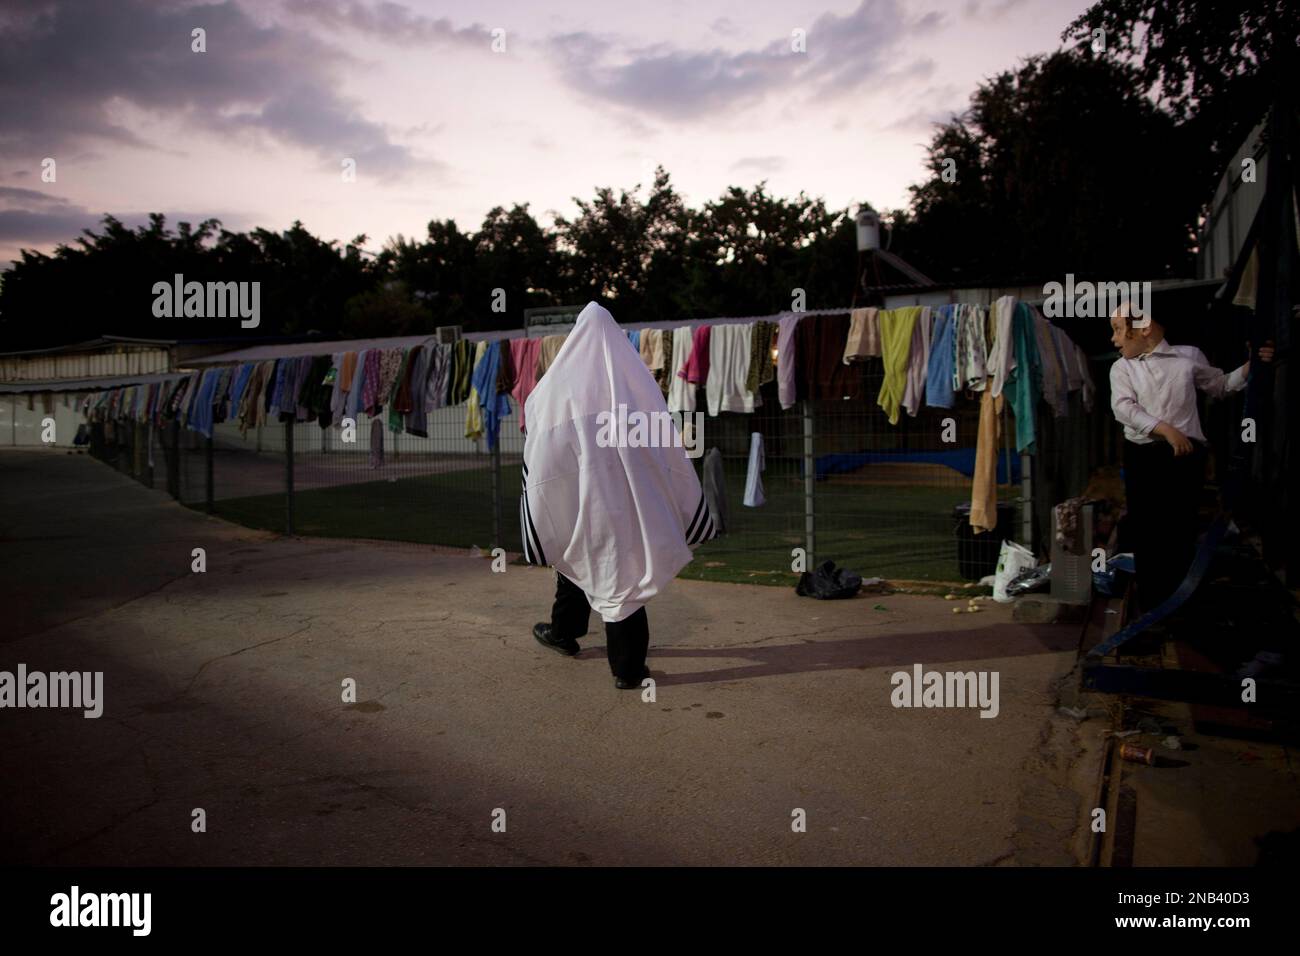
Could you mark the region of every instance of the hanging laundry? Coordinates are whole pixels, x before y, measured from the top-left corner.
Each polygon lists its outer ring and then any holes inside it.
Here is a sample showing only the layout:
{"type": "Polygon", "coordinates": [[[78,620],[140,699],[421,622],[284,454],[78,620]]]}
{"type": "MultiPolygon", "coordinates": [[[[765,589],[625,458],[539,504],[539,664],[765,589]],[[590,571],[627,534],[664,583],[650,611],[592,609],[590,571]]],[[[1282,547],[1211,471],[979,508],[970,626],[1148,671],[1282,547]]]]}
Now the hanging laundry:
{"type": "Polygon", "coordinates": [[[647,368],[653,371],[657,371],[663,368],[665,363],[663,346],[664,334],[663,330],[657,329],[646,329],[641,331],[639,341],[639,350],[641,357],[647,368]]]}
{"type": "Polygon", "coordinates": [[[1093,401],[1095,393],[1095,386],[1090,371],[1087,357],[1080,346],[1076,344],[1074,348],[1075,358],[1081,383],[1082,397],[1085,411],[1092,411],[1093,401]]]}
{"type": "Polygon", "coordinates": [[[882,310],[879,315],[882,349],[883,377],[877,403],[886,412],[890,425],[896,425],[899,417],[899,411],[907,383],[907,375],[913,331],[922,311],[922,307],[913,306],[890,310],[882,310]]]}
{"type": "Polygon", "coordinates": [[[1036,342],[1042,374],[1042,387],[1043,397],[1052,409],[1056,418],[1065,417],[1068,413],[1068,390],[1065,373],[1058,356],[1050,323],[1037,309],[1032,309],[1036,342]]]}
{"type": "MultiPolygon", "coordinates": [[[[485,346],[482,360],[476,366],[472,390],[478,397],[481,415],[481,430],[486,437],[488,450],[494,449],[497,443],[501,419],[509,415],[510,405],[505,393],[498,391],[499,372],[504,343],[499,342],[481,343],[485,346]]],[[[507,346],[504,351],[509,351],[507,346]]]]}
{"type": "Polygon", "coordinates": [[[477,440],[482,435],[483,427],[480,395],[474,385],[479,367],[482,363],[486,352],[486,343],[480,341],[475,347],[473,364],[471,368],[470,388],[466,403],[466,413],[465,438],[477,440]]]}
{"type": "Polygon", "coordinates": [[[743,504],[748,507],[758,507],[766,503],[761,474],[765,469],[764,443],[760,432],[752,432],[743,504]]]}
{"type": "Polygon", "coordinates": [[[798,390],[798,380],[795,349],[795,333],[801,317],[796,314],[789,314],[779,318],[777,373],[779,402],[783,410],[791,408],[797,400],[798,390]]]}
{"type": "Polygon", "coordinates": [[[726,486],[722,455],[719,449],[714,446],[705,456],[703,464],[703,495],[717,535],[726,534],[728,522],[728,514],[726,496],[726,486]]]}
{"type": "Polygon", "coordinates": [[[515,384],[511,394],[520,410],[520,431],[526,431],[525,405],[538,380],[537,375],[539,352],[542,340],[538,339],[515,339],[510,342],[516,373],[515,384]]]}
{"type": "Polygon", "coordinates": [[[862,369],[857,366],[846,366],[842,360],[850,320],[847,314],[803,317],[794,331],[794,343],[796,379],[796,396],[801,399],[824,400],[860,399],[864,397],[862,369]]]}
{"type": "Polygon", "coordinates": [[[755,395],[746,388],[751,352],[753,326],[748,323],[714,326],[708,340],[709,358],[709,371],[705,385],[707,408],[710,416],[716,416],[721,411],[747,413],[753,412],[756,405],[755,395]]]}
{"type": "Polygon", "coordinates": [[[705,385],[708,378],[710,355],[710,339],[712,327],[707,325],[695,327],[692,331],[691,340],[691,350],[684,366],[677,374],[687,382],[696,385],[705,385]]]}
{"type": "Polygon", "coordinates": [[[693,347],[693,333],[690,327],[683,327],[673,330],[673,367],[667,401],[667,406],[670,412],[694,412],[696,408],[696,395],[695,386],[687,382],[685,372],[693,347]]]}
{"type": "Polygon", "coordinates": [[[955,364],[956,323],[954,318],[955,305],[945,305],[936,310],[930,358],[926,380],[926,406],[949,409],[954,407],[957,394],[953,388],[953,375],[955,364]]]}
{"type": "Polygon", "coordinates": [[[1041,391],[1042,376],[1031,309],[1023,303],[1016,303],[1010,331],[1013,342],[1015,363],[1003,390],[1015,418],[1017,450],[1022,453],[1034,453],[1036,414],[1041,391]]]}
{"type": "Polygon", "coordinates": [[[628,330],[626,334],[633,349],[640,353],[640,348],[641,334],[640,330],[628,330]]]}
{"type": "Polygon", "coordinates": [[[451,345],[439,344],[432,347],[428,377],[425,394],[425,406],[426,412],[445,407],[446,403],[450,365],[451,345]]]}
{"type": "Polygon", "coordinates": [[[552,335],[542,338],[537,359],[537,381],[540,381],[555,359],[568,336],[562,335],[552,335]]]}
{"type": "Polygon", "coordinates": [[[987,373],[992,378],[991,387],[995,396],[1001,395],[1008,377],[1015,367],[1014,337],[1012,333],[1012,323],[1016,308],[1017,300],[1011,296],[998,297],[992,306],[990,321],[993,331],[988,350],[987,373]]]}
{"type": "Polygon", "coordinates": [[[933,313],[931,307],[923,307],[914,324],[902,403],[909,416],[916,417],[921,405],[924,394],[930,356],[933,313]]]}
{"type": "Polygon", "coordinates": [[[369,468],[374,469],[382,468],[384,462],[384,445],[385,439],[384,435],[385,429],[380,419],[375,418],[371,420],[370,439],[369,468]]]}
{"type": "Polygon", "coordinates": [[[749,369],[746,381],[746,388],[757,396],[761,386],[774,380],[776,375],[776,364],[772,354],[776,344],[775,340],[779,327],[776,323],[759,320],[753,323],[749,369]]]}
{"type": "Polygon", "coordinates": [[[864,360],[869,357],[878,357],[882,356],[880,332],[878,318],[879,309],[867,307],[853,310],[850,314],[850,324],[844,349],[843,362],[849,364],[854,361],[864,360]]]}
{"type": "Polygon", "coordinates": [[[418,346],[409,350],[397,350],[403,353],[390,392],[390,399],[387,409],[387,424],[390,431],[400,433],[403,429],[405,415],[410,411],[411,403],[409,380],[412,369],[412,364],[418,356],[418,346]]]}
{"type": "Polygon", "coordinates": [[[496,385],[496,392],[503,395],[508,395],[514,387],[516,376],[514,361],[514,353],[508,340],[498,340],[498,371],[496,385]]]}
{"type": "Polygon", "coordinates": [[[975,464],[972,485],[972,500],[968,523],[977,534],[993,530],[997,524],[997,462],[1000,434],[1000,420],[1003,403],[1003,396],[994,396],[990,389],[984,389],[981,398],[975,464]]]}
{"type": "Polygon", "coordinates": [[[674,349],[674,335],[672,330],[660,330],[663,353],[663,367],[654,370],[655,378],[660,387],[661,392],[666,399],[673,384],[677,379],[675,374],[676,370],[673,357],[674,349]]]}
{"type": "Polygon", "coordinates": [[[382,400],[381,383],[381,364],[383,349],[371,349],[366,352],[363,370],[363,383],[362,406],[367,416],[373,417],[378,415],[382,400]]]}
{"type": "Polygon", "coordinates": [[[959,303],[956,313],[956,331],[954,388],[958,391],[981,391],[987,386],[987,353],[985,333],[986,312],[982,307],[959,303]]]}
{"type": "Polygon", "coordinates": [[[417,346],[418,352],[412,361],[412,369],[409,378],[409,410],[405,416],[405,429],[407,433],[422,437],[428,437],[427,422],[427,394],[429,367],[435,353],[435,347],[422,348],[417,346]]]}

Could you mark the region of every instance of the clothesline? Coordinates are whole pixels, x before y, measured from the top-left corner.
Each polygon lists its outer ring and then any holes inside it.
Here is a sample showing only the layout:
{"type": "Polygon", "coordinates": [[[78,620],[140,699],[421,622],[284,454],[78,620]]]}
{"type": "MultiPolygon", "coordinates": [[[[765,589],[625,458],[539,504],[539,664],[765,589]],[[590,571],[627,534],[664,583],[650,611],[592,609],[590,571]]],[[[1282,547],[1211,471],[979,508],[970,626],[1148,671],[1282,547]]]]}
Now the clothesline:
{"type": "MultiPolygon", "coordinates": [[[[1007,296],[990,306],[962,304],[854,310],[824,309],[707,321],[654,323],[625,333],[659,384],[671,412],[695,412],[702,388],[709,414],[748,413],[762,406],[761,386],[776,381],[776,396],[784,409],[800,400],[865,399],[864,378],[850,366],[872,358],[881,362],[884,380],[876,401],[894,425],[903,411],[914,417],[923,405],[951,409],[959,395],[1006,397],[1015,413],[1018,450],[1031,449],[1039,396],[1061,416],[1069,393],[1081,390],[1090,405],[1092,389],[1086,361],[1076,344],[1034,308],[1007,296]]],[[[439,345],[428,336],[255,347],[208,358],[204,369],[151,382],[94,391],[82,403],[87,416],[155,421],[178,417],[186,427],[210,436],[214,424],[235,419],[242,431],[269,421],[318,421],[323,428],[365,412],[392,431],[427,436],[427,414],[443,407],[466,407],[466,438],[486,437],[489,449],[496,446],[500,423],[517,403],[521,430],[525,401],[564,344],[565,334],[529,338],[516,336],[439,345]]]]}

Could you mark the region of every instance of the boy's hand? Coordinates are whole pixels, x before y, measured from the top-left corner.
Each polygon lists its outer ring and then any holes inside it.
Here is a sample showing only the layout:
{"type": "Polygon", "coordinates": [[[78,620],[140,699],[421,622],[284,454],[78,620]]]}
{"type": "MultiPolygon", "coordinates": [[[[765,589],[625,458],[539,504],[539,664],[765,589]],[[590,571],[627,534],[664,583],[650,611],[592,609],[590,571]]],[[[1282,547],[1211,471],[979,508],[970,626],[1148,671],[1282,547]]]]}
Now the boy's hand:
{"type": "Polygon", "coordinates": [[[1257,354],[1260,360],[1267,363],[1271,363],[1274,358],[1274,345],[1272,340],[1268,340],[1256,353],[1253,349],[1251,343],[1247,340],[1247,345],[1248,359],[1246,367],[1248,371],[1252,358],[1257,354]]]}
{"type": "Polygon", "coordinates": [[[1186,435],[1168,423],[1161,422],[1153,429],[1153,433],[1162,438],[1170,444],[1176,457],[1190,454],[1193,450],[1192,442],[1186,435]]]}

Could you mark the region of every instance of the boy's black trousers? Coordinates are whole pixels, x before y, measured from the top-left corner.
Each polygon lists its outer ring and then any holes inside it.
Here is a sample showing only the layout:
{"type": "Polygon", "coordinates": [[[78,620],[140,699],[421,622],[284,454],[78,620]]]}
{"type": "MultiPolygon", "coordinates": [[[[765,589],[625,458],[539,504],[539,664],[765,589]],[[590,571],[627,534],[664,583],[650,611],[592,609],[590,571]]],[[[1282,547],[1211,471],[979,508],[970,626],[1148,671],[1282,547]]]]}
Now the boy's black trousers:
{"type": "Polygon", "coordinates": [[[1171,445],[1163,441],[1141,444],[1125,441],[1124,446],[1124,470],[1127,518],[1135,559],[1139,604],[1143,611],[1153,610],[1176,590],[1186,576],[1194,557],[1198,530],[1198,513],[1204,482],[1206,455],[1204,447],[1194,442],[1193,453],[1176,458],[1171,445]]]}
{"type": "MultiPolygon", "coordinates": [[[[608,662],[613,676],[638,681],[643,677],[649,641],[647,614],[643,607],[622,621],[605,624],[608,662]]],[[[580,638],[587,634],[591,610],[585,593],[557,570],[556,594],[551,616],[552,634],[558,638],[580,638]]]]}

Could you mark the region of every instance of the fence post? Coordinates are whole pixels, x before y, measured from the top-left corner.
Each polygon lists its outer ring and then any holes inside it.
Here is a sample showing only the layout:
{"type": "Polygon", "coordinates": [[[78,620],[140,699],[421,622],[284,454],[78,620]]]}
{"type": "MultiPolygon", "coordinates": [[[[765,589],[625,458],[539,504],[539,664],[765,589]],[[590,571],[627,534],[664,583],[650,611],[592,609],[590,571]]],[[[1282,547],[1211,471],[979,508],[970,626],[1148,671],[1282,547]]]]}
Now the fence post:
{"type": "Polygon", "coordinates": [[[1019,541],[1033,551],[1035,547],[1033,530],[1034,506],[1032,475],[1032,457],[1026,453],[1021,453],[1022,480],[1021,487],[1022,504],[1020,534],[1019,541]]]}
{"type": "Polygon", "coordinates": [[[207,514],[212,514],[214,510],[214,481],[213,458],[213,440],[210,435],[205,438],[205,509],[207,514]]]}
{"type": "Polygon", "coordinates": [[[285,423],[286,487],[285,493],[286,509],[286,535],[294,534],[293,507],[294,481],[294,421],[292,415],[285,423]]]}
{"type": "Polygon", "coordinates": [[[815,559],[815,520],[814,497],[816,476],[815,467],[812,401],[805,399],[802,404],[803,434],[805,537],[806,567],[808,571],[813,570],[815,559]]]}
{"type": "Polygon", "coordinates": [[[493,525],[492,548],[503,547],[501,535],[502,521],[502,492],[500,442],[498,439],[491,451],[491,478],[493,509],[493,525]]]}

